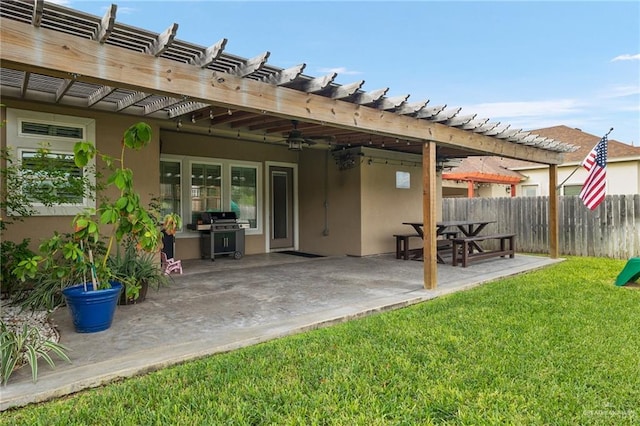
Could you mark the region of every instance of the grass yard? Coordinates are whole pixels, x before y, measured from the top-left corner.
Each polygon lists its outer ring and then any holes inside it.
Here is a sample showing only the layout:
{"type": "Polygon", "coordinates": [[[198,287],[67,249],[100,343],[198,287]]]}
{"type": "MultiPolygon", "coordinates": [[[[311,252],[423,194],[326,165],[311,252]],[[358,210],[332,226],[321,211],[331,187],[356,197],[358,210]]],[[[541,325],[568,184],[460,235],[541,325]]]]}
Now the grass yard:
{"type": "Polygon", "coordinates": [[[612,285],[625,262],[598,258],[574,258],[546,269],[503,280],[415,306],[207,358],[50,402],[1,413],[1,424],[56,425],[165,425],[270,424],[374,425],[483,424],[640,425],[640,290],[612,285]]]}

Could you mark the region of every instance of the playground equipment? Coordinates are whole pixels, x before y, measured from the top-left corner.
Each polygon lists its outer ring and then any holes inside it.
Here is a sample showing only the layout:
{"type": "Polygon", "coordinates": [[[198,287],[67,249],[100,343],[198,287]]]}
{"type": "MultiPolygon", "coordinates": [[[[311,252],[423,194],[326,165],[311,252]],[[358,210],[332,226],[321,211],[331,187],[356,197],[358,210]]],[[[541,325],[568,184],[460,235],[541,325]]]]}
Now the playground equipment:
{"type": "Polygon", "coordinates": [[[640,257],[630,258],[625,266],[618,276],[615,283],[616,286],[623,286],[629,283],[635,282],[640,276],[640,257]]]}

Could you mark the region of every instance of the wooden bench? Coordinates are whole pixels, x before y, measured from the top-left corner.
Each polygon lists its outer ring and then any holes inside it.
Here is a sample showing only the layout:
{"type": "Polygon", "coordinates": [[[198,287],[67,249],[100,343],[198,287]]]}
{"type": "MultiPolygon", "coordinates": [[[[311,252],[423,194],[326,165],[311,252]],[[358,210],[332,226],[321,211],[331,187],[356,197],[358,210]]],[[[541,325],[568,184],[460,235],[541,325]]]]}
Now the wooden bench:
{"type": "Polygon", "coordinates": [[[410,250],[409,248],[410,238],[422,238],[416,233],[414,234],[393,234],[396,239],[396,259],[400,259],[409,260],[409,253],[416,251],[421,249],[410,250]]]}
{"type": "Polygon", "coordinates": [[[504,257],[508,255],[510,258],[514,258],[515,252],[515,234],[495,234],[493,235],[484,235],[471,237],[455,238],[452,241],[453,246],[452,251],[453,252],[452,265],[457,266],[459,257],[461,256],[462,266],[466,267],[470,261],[484,259],[492,257],[504,257]],[[477,242],[487,240],[499,240],[500,244],[500,248],[496,250],[482,251],[473,252],[473,246],[478,247],[477,242]]]}

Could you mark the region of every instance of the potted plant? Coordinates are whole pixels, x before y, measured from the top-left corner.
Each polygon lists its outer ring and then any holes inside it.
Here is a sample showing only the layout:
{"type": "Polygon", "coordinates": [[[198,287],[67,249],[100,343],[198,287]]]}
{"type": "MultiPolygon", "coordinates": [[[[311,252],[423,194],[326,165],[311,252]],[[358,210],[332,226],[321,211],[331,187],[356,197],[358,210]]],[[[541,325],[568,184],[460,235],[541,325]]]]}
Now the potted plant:
{"type": "Polygon", "coordinates": [[[161,287],[169,284],[170,280],[169,276],[165,274],[158,259],[157,253],[150,252],[137,249],[131,238],[125,238],[124,244],[117,250],[115,256],[109,257],[109,265],[114,276],[125,286],[120,296],[119,305],[125,305],[141,303],[146,299],[146,295],[149,288],[157,290],[161,287]]]}
{"type": "MultiPolygon", "coordinates": [[[[96,211],[88,209],[76,215],[72,221],[73,231],[65,236],[56,233],[40,246],[40,254],[19,262],[13,273],[21,279],[43,277],[49,282],[58,281],[73,318],[76,332],[93,332],[105,330],[110,327],[122,286],[118,279],[123,279],[122,275],[116,274],[111,268],[110,257],[125,236],[136,249],[152,253],[158,252],[162,241],[161,230],[172,235],[181,225],[180,217],[172,213],[160,220],[155,210],[145,207],[134,187],[132,170],[124,166],[126,149],[140,150],[147,146],[151,139],[151,128],[147,123],[141,122],[130,127],[124,132],[120,157],[116,158],[105,155],[99,155],[110,171],[105,188],[116,187],[120,196],[102,202],[96,211]],[[101,250],[102,243],[105,248],[101,250]]],[[[84,167],[99,153],[91,142],[77,142],[74,147],[74,160],[77,167],[84,167]]]]}

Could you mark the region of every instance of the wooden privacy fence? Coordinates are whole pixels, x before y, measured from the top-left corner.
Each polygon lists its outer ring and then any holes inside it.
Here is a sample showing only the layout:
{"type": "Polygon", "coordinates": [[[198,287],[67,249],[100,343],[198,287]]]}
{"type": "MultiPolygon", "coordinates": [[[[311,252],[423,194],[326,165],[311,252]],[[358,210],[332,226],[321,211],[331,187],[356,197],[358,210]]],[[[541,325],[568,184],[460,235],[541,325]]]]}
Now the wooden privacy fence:
{"type": "MultiPolygon", "coordinates": [[[[560,196],[559,201],[559,252],[563,255],[590,256],[624,259],[640,256],[640,195],[609,195],[594,212],[586,208],[577,196],[560,196]]],[[[482,233],[497,233],[516,232],[516,251],[528,253],[549,253],[549,223],[548,219],[549,197],[484,198],[444,198],[442,205],[443,220],[488,219],[497,221],[489,226],[482,233]]]]}

